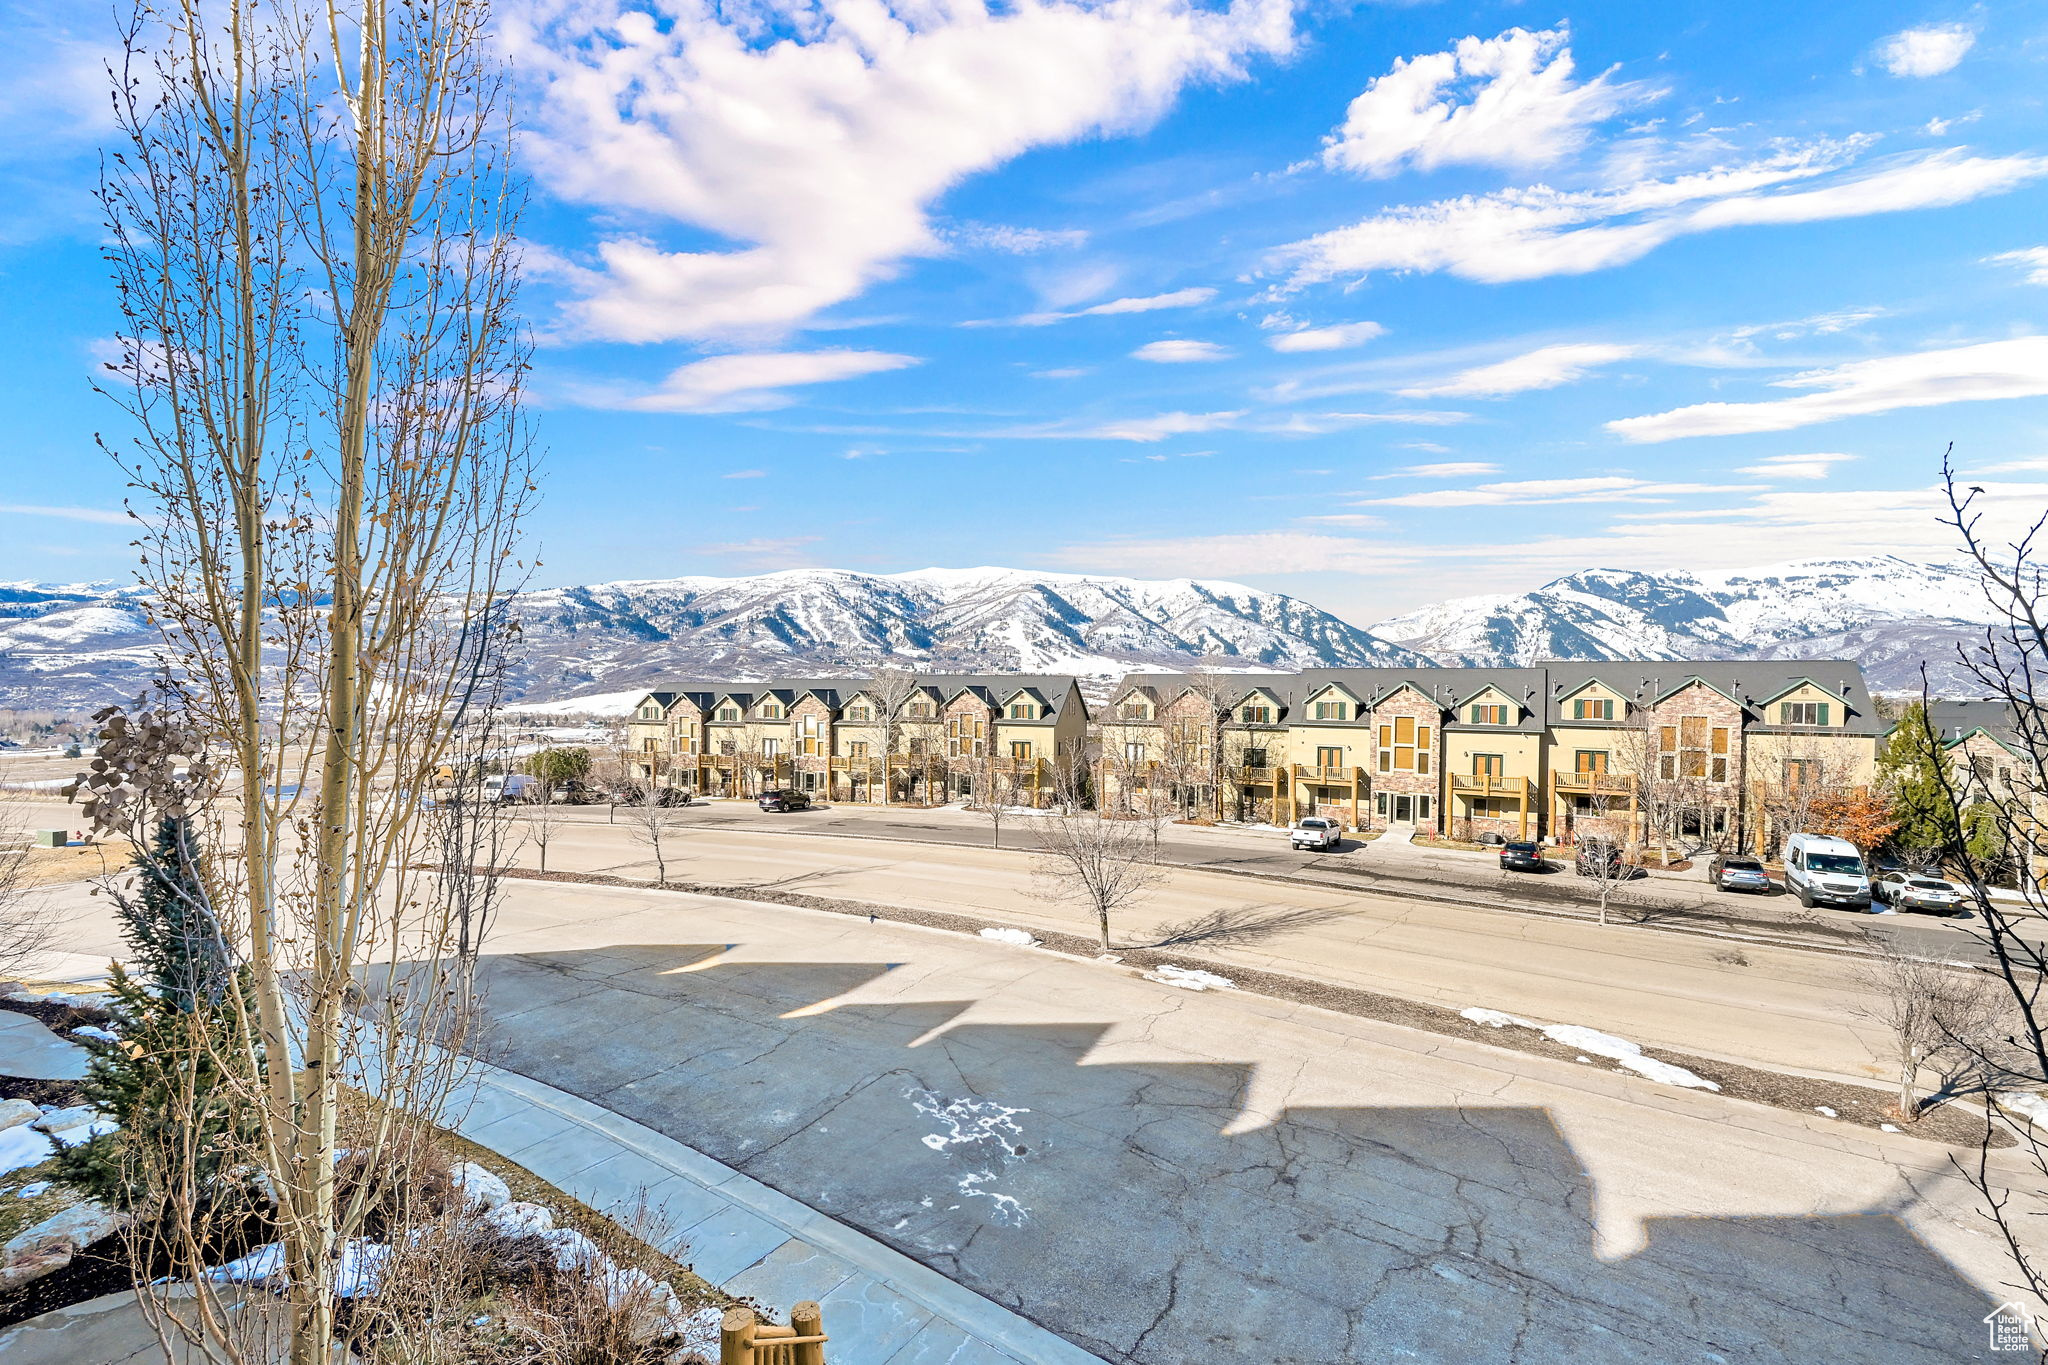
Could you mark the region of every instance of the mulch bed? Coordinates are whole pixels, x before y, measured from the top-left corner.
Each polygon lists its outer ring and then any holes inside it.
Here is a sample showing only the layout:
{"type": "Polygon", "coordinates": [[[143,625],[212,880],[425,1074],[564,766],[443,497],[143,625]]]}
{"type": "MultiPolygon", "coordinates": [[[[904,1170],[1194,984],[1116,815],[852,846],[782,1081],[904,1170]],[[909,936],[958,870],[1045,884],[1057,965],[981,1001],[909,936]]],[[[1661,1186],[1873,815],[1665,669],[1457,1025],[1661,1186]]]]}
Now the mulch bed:
{"type": "MultiPolygon", "coordinates": [[[[1722,1095],[1808,1115],[1823,1107],[1834,1110],[1838,1121],[1876,1129],[1889,1122],[1907,1135],[1962,1148],[2017,1146],[2011,1133],[1981,1114],[1945,1105],[1932,1107],[1908,1125],[1888,1113],[1891,1092],[1873,1087],[1799,1076],[1661,1049],[1647,1054],[1682,1067],[1718,1084],[1722,1095]]],[[[1570,1063],[1585,1054],[1552,1041],[1537,1030],[1476,1024],[1447,1007],[1204,958],[1141,947],[1117,948],[1119,963],[1143,972],[1167,965],[1224,974],[1242,991],[1570,1063]]],[[[990,924],[985,918],[766,888],[669,881],[665,886],[615,875],[500,868],[498,875],[526,880],[653,889],[795,907],[975,935],[990,924]]],[[[1102,952],[1094,938],[1032,928],[1043,948],[1093,960],[1102,952]]],[[[1589,1064],[1612,1067],[1604,1058],[1589,1064]]]]}

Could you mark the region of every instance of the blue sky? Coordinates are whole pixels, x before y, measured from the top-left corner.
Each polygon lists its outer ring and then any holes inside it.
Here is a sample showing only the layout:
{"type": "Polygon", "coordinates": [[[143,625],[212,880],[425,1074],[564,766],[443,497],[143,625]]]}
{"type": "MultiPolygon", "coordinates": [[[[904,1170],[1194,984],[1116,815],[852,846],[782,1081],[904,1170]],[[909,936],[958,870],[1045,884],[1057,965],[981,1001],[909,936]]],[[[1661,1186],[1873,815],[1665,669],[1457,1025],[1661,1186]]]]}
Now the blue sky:
{"type": "MultiPolygon", "coordinates": [[[[1295,593],[1363,623],[1451,594],[1523,590],[1579,566],[1713,570],[1848,552],[1944,553],[1928,489],[1949,441],[2003,523],[2048,509],[2048,14],[2039,5],[1291,5],[1286,1],[897,5],[500,0],[506,52],[524,87],[538,430],[552,455],[537,535],[549,583],[822,565],[881,571],[979,564],[1236,579],[1295,593]]],[[[0,69],[0,381],[13,419],[0,458],[0,578],[76,580],[124,573],[120,478],[92,444],[118,417],[86,385],[114,323],[92,204],[107,36],[88,6],[14,5],[0,69]]]]}

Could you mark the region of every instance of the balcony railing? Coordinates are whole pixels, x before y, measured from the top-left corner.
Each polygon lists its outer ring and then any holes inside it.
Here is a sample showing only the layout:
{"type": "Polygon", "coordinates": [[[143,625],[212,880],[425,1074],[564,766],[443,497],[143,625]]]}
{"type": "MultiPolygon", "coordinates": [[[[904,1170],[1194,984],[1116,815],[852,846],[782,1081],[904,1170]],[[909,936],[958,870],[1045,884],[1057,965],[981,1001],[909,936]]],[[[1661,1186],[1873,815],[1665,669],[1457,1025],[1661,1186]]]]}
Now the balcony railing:
{"type": "Polygon", "coordinates": [[[1362,784],[1365,779],[1363,770],[1356,767],[1324,767],[1309,765],[1294,765],[1293,774],[1296,782],[1324,786],[1347,786],[1357,783],[1362,784]]]}
{"type": "Polygon", "coordinates": [[[1576,795],[1631,795],[1635,789],[1635,779],[1629,775],[1589,772],[1560,772],[1553,775],[1554,788],[1561,794],[1576,795]]]}
{"type": "Polygon", "coordinates": [[[1452,791],[1457,794],[1485,798],[1497,797],[1525,801],[1529,798],[1531,785],[1529,778],[1484,774],[1452,774],[1451,779],[1452,791]]]}

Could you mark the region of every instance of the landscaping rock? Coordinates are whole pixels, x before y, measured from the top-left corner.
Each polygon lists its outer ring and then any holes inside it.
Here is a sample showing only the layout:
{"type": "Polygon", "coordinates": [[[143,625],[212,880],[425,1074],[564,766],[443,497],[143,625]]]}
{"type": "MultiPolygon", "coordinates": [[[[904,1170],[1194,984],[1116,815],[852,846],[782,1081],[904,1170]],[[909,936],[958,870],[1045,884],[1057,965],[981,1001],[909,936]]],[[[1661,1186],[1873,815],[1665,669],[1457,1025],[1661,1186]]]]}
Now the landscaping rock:
{"type": "Polygon", "coordinates": [[[60,1211],[17,1235],[0,1248],[0,1288],[11,1289],[66,1266],[79,1250],[123,1229],[131,1217],[88,1201],[60,1211]]]}
{"type": "Polygon", "coordinates": [[[551,1248],[557,1267],[566,1271],[580,1267],[600,1270],[610,1268],[609,1258],[589,1237],[573,1229],[555,1228],[541,1235],[551,1248]]]}
{"type": "Polygon", "coordinates": [[[29,1123],[41,1117],[41,1110],[33,1103],[24,1099],[12,1099],[0,1104],[0,1132],[24,1123],[29,1123]]]}
{"type": "Polygon", "coordinates": [[[84,1047],[59,1037],[39,1021],[25,1014],[0,1010],[0,1075],[41,1080],[79,1080],[86,1076],[90,1055],[84,1047]]]}
{"type": "Polygon", "coordinates": [[[106,1116],[102,1112],[89,1105],[77,1105],[69,1107],[52,1110],[31,1121],[32,1126],[43,1132],[53,1134],[65,1129],[87,1125],[106,1116]]]}
{"type": "Polygon", "coordinates": [[[503,1180],[477,1163],[466,1161],[455,1165],[450,1172],[451,1182],[463,1195],[468,1206],[488,1211],[498,1209],[512,1202],[511,1190],[503,1180]]]}

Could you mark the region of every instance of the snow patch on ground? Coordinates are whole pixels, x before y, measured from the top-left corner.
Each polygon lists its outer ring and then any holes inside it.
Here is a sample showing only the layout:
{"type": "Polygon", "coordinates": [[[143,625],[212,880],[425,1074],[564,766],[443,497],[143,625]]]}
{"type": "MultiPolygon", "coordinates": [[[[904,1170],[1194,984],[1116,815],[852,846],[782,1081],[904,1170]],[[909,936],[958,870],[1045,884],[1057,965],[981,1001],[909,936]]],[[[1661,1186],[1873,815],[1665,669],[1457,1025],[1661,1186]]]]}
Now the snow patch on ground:
{"type": "Polygon", "coordinates": [[[1832,1119],[1839,1118],[1839,1112],[1827,1106],[1814,1106],[1816,1112],[1824,1116],[1832,1119]]]}
{"type": "Polygon", "coordinates": [[[1021,1129],[1014,1116],[1032,1111],[973,1097],[948,1100],[929,1090],[913,1087],[904,1093],[917,1112],[937,1122],[936,1130],[919,1139],[926,1147],[969,1167],[954,1186],[962,1195],[990,1200],[992,1221],[1004,1226],[1020,1226],[1029,1220],[1030,1210],[1012,1196],[995,1188],[994,1184],[1028,1156],[1021,1129]]]}
{"type": "Polygon", "coordinates": [[[1154,970],[1142,974],[1146,980],[1183,989],[1198,991],[1217,989],[1235,989],[1235,983],[1228,978],[1202,970],[1184,968],[1168,964],[1163,964],[1154,970]]]}
{"type": "Polygon", "coordinates": [[[71,1032],[74,1037],[89,1038],[105,1042],[112,1043],[119,1041],[118,1035],[112,1031],[98,1026],[90,1025],[75,1027],[71,1032]]]}
{"type": "Polygon", "coordinates": [[[49,1158],[56,1151],[52,1138],[28,1125],[23,1124],[0,1131],[0,1175],[37,1164],[49,1158]]]}
{"type": "Polygon", "coordinates": [[[1005,927],[990,927],[979,930],[979,938],[1024,947],[1038,946],[1040,941],[1025,930],[1005,927]]]}
{"type": "Polygon", "coordinates": [[[2012,1091],[1995,1094],[1994,1100],[2000,1108],[2018,1116],[2031,1124],[2048,1127],[2048,1098],[2033,1092],[2012,1091]]]}
{"type": "MultiPolygon", "coordinates": [[[[1555,1043],[1582,1053],[1603,1057],[1650,1080],[1681,1087],[1719,1091],[1720,1085],[1682,1067],[1645,1056],[1640,1045],[1626,1039],[1584,1026],[1565,1024],[1541,1024],[1499,1011],[1477,1008],[1460,1010],[1461,1017],[1496,1028],[1510,1026],[1535,1029],[1555,1043]]],[[[1579,1056],[1578,1061],[1588,1061],[1587,1056],[1579,1056]]]]}

